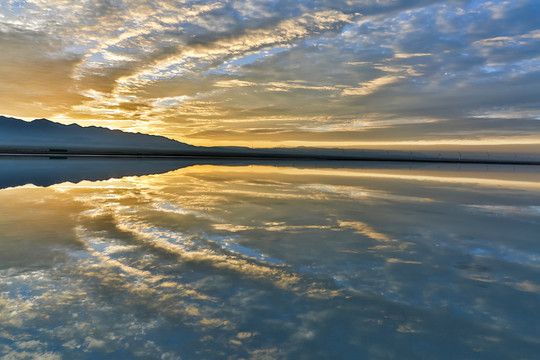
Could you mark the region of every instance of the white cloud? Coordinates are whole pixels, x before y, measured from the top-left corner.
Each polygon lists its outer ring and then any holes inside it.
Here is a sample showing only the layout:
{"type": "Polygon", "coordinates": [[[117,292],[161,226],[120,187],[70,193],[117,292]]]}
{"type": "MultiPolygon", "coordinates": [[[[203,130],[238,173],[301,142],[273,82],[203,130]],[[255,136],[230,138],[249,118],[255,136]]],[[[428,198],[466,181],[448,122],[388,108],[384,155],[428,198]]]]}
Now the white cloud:
{"type": "Polygon", "coordinates": [[[365,95],[369,95],[388,85],[396,82],[402,78],[401,76],[391,75],[387,75],[364,83],[359,83],[360,87],[352,87],[343,89],[342,96],[350,96],[365,95]]]}

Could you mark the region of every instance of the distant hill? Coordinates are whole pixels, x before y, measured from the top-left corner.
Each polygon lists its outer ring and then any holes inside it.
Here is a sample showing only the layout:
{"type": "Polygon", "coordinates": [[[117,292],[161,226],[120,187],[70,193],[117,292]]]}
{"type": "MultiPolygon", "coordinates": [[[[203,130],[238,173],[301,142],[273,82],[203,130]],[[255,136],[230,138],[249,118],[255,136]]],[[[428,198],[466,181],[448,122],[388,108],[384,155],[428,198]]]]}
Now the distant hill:
{"type": "Polygon", "coordinates": [[[97,155],[143,157],[148,156],[173,157],[182,156],[212,158],[261,159],[345,160],[378,161],[468,163],[527,164],[540,165],[540,153],[526,153],[454,151],[409,151],[387,150],[336,149],[306,147],[294,148],[277,148],[215,147],[202,147],[190,145],[160,136],[137,133],[131,133],[94,126],[84,127],[76,124],[64,125],[44,119],[37,119],[29,122],[14,118],[0,116],[0,155],[19,154],[60,157],[97,155]]]}
{"type": "Polygon", "coordinates": [[[192,150],[196,147],[160,136],[149,135],[138,133],[131,133],[94,126],[85,127],[75,124],[65,125],[44,119],[37,119],[29,122],[14,118],[0,116],[0,149],[12,149],[21,151],[54,152],[80,152],[89,150],[111,152],[127,152],[132,153],[152,151],[177,151],[192,150]]]}

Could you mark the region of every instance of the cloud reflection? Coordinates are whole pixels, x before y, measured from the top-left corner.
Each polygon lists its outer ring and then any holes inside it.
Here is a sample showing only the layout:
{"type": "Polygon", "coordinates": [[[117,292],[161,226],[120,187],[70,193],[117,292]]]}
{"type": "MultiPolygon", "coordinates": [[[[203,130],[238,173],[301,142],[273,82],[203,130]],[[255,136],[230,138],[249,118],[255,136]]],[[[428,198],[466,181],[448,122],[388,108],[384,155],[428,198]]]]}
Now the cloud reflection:
{"type": "Polygon", "coordinates": [[[25,187],[0,190],[0,211],[9,216],[0,221],[2,256],[0,295],[1,354],[8,357],[27,356],[48,358],[105,356],[111,358],[354,358],[360,355],[375,358],[417,354],[417,343],[429,344],[421,356],[439,356],[442,349],[454,346],[453,354],[489,356],[518,352],[525,357],[538,349],[536,323],[526,310],[536,307],[538,264],[535,240],[538,233],[540,194],[534,185],[537,172],[524,173],[521,181],[505,181],[512,167],[491,167],[489,172],[471,167],[460,172],[453,169],[306,169],[263,166],[196,166],[162,174],[74,184],[60,184],[45,188],[25,187]],[[451,337],[438,337],[441,326],[451,337]]]}

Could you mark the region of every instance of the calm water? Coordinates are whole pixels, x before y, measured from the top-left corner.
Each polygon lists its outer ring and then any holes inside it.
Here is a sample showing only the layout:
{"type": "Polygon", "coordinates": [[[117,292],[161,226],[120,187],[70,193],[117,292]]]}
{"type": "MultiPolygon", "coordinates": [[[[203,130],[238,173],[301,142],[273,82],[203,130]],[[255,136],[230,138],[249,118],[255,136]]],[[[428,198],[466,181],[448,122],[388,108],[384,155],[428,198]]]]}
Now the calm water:
{"type": "Polygon", "coordinates": [[[123,178],[97,181],[63,182],[107,178],[102,162],[35,160],[0,160],[6,187],[0,190],[0,353],[4,358],[81,359],[470,359],[537,359],[540,349],[540,167],[487,166],[452,166],[362,163],[355,164],[315,163],[270,165],[206,165],[149,163],[130,172],[125,162],[112,163],[111,169],[127,169],[109,176],[131,175],[123,178]],[[98,175],[94,176],[61,175],[65,166],[98,175]],[[51,186],[22,185],[27,182],[51,186]]]}

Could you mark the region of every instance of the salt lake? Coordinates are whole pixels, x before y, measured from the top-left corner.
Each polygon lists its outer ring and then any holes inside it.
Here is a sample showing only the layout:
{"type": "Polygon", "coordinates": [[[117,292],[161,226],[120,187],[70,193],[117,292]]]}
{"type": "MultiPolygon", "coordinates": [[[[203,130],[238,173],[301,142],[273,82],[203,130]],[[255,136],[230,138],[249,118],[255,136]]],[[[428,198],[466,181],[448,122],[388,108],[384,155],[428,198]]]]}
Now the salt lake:
{"type": "Polygon", "coordinates": [[[0,356],[6,358],[91,359],[535,359],[540,351],[540,166],[362,162],[266,162],[94,160],[0,159],[3,185],[0,194],[0,356]]]}

